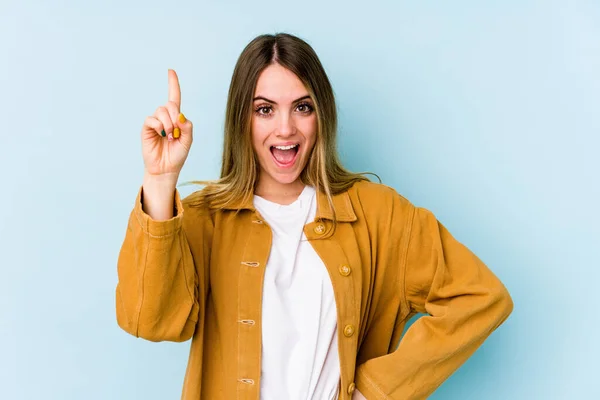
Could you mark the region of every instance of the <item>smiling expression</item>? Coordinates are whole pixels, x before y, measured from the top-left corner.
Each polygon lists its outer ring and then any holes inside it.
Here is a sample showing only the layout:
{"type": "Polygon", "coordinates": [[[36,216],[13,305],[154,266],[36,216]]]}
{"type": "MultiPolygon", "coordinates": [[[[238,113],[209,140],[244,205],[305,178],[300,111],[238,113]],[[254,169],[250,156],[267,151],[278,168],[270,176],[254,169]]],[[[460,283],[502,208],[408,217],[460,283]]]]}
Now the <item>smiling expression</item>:
{"type": "Polygon", "coordinates": [[[313,102],[305,86],[294,73],[278,64],[272,64],[262,71],[258,79],[253,99],[252,126],[252,145],[257,156],[260,167],[259,181],[257,191],[267,192],[296,191],[304,186],[299,178],[309,158],[315,143],[317,132],[317,117],[313,102]]]}

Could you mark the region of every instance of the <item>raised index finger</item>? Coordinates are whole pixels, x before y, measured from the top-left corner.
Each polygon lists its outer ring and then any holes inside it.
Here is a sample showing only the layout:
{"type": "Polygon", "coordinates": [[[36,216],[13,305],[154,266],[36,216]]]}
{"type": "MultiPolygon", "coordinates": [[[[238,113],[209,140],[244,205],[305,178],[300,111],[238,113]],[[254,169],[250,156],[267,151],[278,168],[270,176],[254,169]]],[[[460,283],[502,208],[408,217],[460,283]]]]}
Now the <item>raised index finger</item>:
{"type": "Polygon", "coordinates": [[[179,82],[178,77],[175,71],[169,68],[168,75],[168,87],[169,85],[168,94],[168,100],[174,102],[179,108],[181,105],[181,95],[179,82]]]}

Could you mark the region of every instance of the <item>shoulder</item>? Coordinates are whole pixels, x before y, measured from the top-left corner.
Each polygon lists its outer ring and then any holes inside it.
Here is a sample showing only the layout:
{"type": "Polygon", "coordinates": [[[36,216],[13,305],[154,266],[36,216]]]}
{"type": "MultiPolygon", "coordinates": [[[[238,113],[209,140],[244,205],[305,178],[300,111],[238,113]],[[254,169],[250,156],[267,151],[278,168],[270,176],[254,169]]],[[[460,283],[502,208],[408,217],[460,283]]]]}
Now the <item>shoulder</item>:
{"type": "Polygon", "coordinates": [[[434,213],[428,208],[414,204],[408,199],[391,187],[384,184],[365,181],[356,183],[349,191],[350,196],[355,211],[357,215],[362,215],[367,225],[382,227],[389,227],[401,229],[407,228],[411,231],[416,231],[422,235],[426,234],[428,235],[438,231],[441,224],[434,213]]]}
{"type": "Polygon", "coordinates": [[[195,220],[199,218],[211,218],[212,214],[214,214],[214,210],[212,210],[207,206],[203,200],[206,188],[202,188],[191,193],[187,195],[181,200],[181,204],[184,214],[186,220],[195,220]]]}
{"type": "Polygon", "coordinates": [[[205,188],[204,188],[197,190],[185,196],[182,200],[183,206],[186,208],[207,208],[205,207],[200,207],[201,203],[200,202],[201,197],[202,199],[202,195],[205,190],[205,188]]]}
{"type": "Polygon", "coordinates": [[[398,241],[405,241],[411,231],[413,222],[418,209],[415,205],[394,188],[384,184],[365,181],[354,183],[348,192],[354,212],[357,218],[355,228],[357,230],[365,229],[371,239],[392,247],[400,245],[398,241]]]}
{"type": "Polygon", "coordinates": [[[393,188],[385,184],[368,181],[361,181],[354,184],[348,191],[353,204],[357,206],[370,214],[375,213],[382,213],[386,214],[394,211],[409,212],[415,207],[409,200],[393,188]]]}

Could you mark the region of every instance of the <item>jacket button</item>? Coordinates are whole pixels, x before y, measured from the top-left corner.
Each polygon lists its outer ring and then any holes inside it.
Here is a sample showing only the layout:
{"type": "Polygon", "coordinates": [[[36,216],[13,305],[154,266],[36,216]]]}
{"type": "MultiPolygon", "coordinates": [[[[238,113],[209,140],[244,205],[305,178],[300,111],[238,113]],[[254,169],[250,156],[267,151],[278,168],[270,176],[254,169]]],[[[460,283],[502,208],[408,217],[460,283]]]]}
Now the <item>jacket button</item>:
{"type": "Polygon", "coordinates": [[[355,388],[355,383],[353,382],[351,383],[350,383],[347,390],[348,394],[352,394],[354,392],[355,388]]]}
{"type": "Polygon", "coordinates": [[[349,324],[350,325],[346,325],[344,329],[344,335],[347,337],[351,337],[354,333],[355,329],[354,326],[349,324]]]}
{"type": "Polygon", "coordinates": [[[320,235],[324,233],[325,232],[325,228],[324,225],[320,224],[314,228],[314,232],[320,235]]]}
{"type": "Polygon", "coordinates": [[[343,276],[349,276],[351,272],[351,268],[347,265],[342,265],[339,269],[339,273],[343,276]]]}

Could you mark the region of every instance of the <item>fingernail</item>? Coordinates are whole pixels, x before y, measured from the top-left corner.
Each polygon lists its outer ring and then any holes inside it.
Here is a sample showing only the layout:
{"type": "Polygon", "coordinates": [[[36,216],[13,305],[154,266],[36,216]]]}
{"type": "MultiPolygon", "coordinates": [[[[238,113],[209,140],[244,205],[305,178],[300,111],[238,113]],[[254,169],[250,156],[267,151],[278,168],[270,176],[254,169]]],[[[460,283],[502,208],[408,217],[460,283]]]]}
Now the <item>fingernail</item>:
{"type": "Polygon", "coordinates": [[[171,133],[168,134],[168,139],[169,141],[173,140],[173,134],[171,133]]]}
{"type": "Polygon", "coordinates": [[[166,136],[166,132],[163,130],[162,129],[161,134],[164,138],[166,136]]]}
{"type": "Polygon", "coordinates": [[[179,115],[179,119],[180,123],[184,123],[186,122],[186,118],[183,113],[180,113],[179,115]]]}
{"type": "Polygon", "coordinates": [[[173,137],[175,138],[179,138],[180,134],[180,129],[178,128],[174,128],[173,137]]]}

